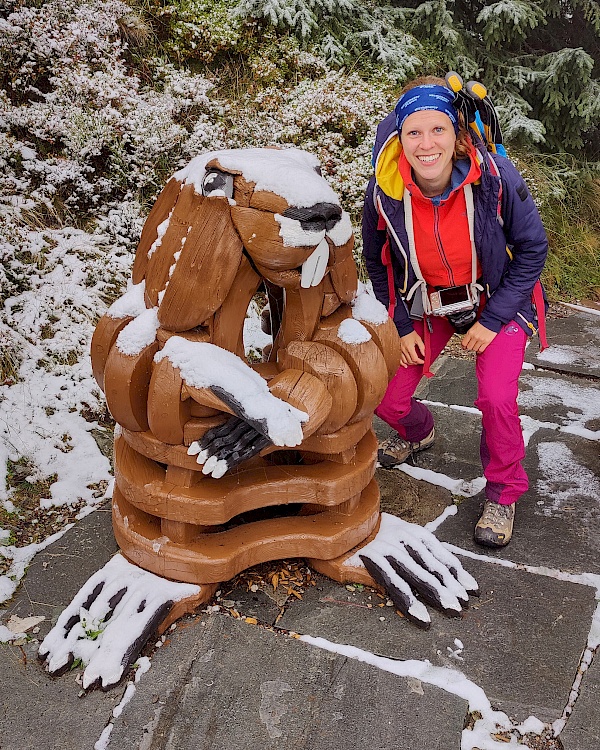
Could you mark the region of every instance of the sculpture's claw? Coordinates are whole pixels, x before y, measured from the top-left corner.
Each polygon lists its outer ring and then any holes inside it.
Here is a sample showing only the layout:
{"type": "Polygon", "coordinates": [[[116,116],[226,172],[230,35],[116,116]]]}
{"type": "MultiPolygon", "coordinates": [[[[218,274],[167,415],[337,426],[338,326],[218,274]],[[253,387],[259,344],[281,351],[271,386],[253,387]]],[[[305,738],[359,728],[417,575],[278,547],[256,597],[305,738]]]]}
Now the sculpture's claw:
{"type": "Polygon", "coordinates": [[[137,659],[144,645],[168,615],[176,601],[197,595],[201,589],[197,586],[171,582],[143,570],[128,562],[118,553],[85,583],[73,600],[61,614],[56,624],[40,645],[38,655],[53,676],[58,676],[69,670],[76,659],[85,665],[82,681],[84,689],[98,685],[105,691],[118,683],[137,659]]]}
{"type": "Polygon", "coordinates": [[[372,577],[386,592],[400,612],[420,627],[428,628],[430,624],[429,615],[425,607],[416,597],[451,616],[460,616],[464,608],[468,606],[469,594],[478,595],[479,591],[476,580],[462,567],[460,560],[441,544],[431,532],[424,528],[383,512],[381,519],[381,525],[376,537],[346,562],[351,566],[362,563],[372,577]]]}

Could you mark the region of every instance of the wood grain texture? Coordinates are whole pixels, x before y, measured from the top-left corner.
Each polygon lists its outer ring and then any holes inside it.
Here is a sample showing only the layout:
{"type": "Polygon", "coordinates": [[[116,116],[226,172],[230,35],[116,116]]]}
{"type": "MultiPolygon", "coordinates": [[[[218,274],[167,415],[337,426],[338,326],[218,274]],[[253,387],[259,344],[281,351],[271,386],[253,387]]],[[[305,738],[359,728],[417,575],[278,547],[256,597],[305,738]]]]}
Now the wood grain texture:
{"type": "Polygon", "coordinates": [[[110,351],[114,345],[120,332],[133,318],[128,316],[123,318],[114,318],[104,315],[98,322],[93,334],[90,349],[93,376],[102,391],[104,391],[104,373],[107,361],[110,351]]]}
{"type": "Polygon", "coordinates": [[[252,208],[246,208],[239,206],[231,206],[231,214],[232,220],[246,250],[256,264],[268,269],[278,271],[296,268],[302,265],[315,249],[316,245],[307,247],[286,247],[280,234],[281,227],[272,214],[252,208]]]}
{"type": "Polygon", "coordinates": [[[148,252],[157,238],[157,227],[169,216],[179,197],[182,184],[172,177],[159,195],[146,220],[136,252],[132,274],[133,284],[141,283],[145,276],[148,263],[148,252]]]}
{"type": "Polygon", "coordinates": [[[253,192],[255,187],[255,183],[247,180],[243,175],[236,175],[234,178],[234,193],[233,197],[237,205],[244,207],[249,207],[253,192]]]}
{"type": "Polygon", "coordinates": [[[165,443],[175,445],[182,444],[184,439],[184,425],[191,418],[190,399],[182,400],[182,393],[183,381],[179,369],[173,366],[169,359],[165,357],[159,362],[154,364],[149,386],[148,397],[148,426],[157,439],[165,443]]]}
{"type": "Polygon", "coordinates": [[[200,343],[210,343],[210,335],[208,327],[198,327],[190,330],[181,332],[173,331],[169,331],[163,328],[158,328],[157,330],[156,337],[159,344],[159,348],[162,349],[167,341],[174,336],[177,336],[191,342],[200,343]]]}
{"type": "Polygon", "coordinates": [[[145,276],[145,301],[147,307],[158,307],[159,293],[164,290],[167,284],[172,267],[175,262],[175,254],[180,252],[187,241],[189,230],[198,217],[204,198],[195,192],[193,185],[186,185],[182,187],[177,201],[168,220],[168,226],[161,239],[159,244],[148,258],[145,276]]]}
{"type": "Polygon", "coordinates": [[[303,437],[308,437],[320,427],[329,414],[332,406],[332,397],[323,383],[316,377],[307,372],[293,369],[288,369],[273,378],[269,383],[269,390],[273,395],[309,415],[309,419],[302,426],[303,437]]]}
{"type": "Polygon", "coordinates": [[[213,344],[236,354],[245,361],[245,352],[243,336],[245,319],[249,305],[262,280],[252,267],[248,259],[243,255],[240,264],[230,289],[222,305],[215,313],[211,320],[210,328],[211,332],[210,338],[213,344]]]}
{"type": "Polygon", "coordinates": [[[283,214],[290,205],[284,198],[274,193],[267,191],[259,191],[255,190],[250,201],[250,206],[262,211],[283,214]]]}
{"type": "Polygon", "coordinates": [[[220,586],[220,583],[212,583],[210,584],[201,584],[200,592],[195,596],[184,598],[175,603],[166,618],[159,625],[156,632],[159,636],[166,632],[171,625],[186,614],[193,614],[197,608],[210,601],[220,586]]]}
{"type": "Polygon", "coordinates": [[[346,464],[324,461],[309,465],[283,465],[271,464],[261,459],[255,460],[254,465],[238,467],[217,480],[201,474],[201,467],[194,461],[196,480],[184,479],[184,484],[179,484],[173,474],[168,477],[164,469],[157,461],[149,459],[132,449],[122,435],[115,442],[115,471],[116,485],[128,502],[148,514],[184,523],[216,526],[227,522],[238,514],[259,508],[300,503],[312,503],[323,508],[334,507],[360,493],[373,478],[376,462],[376,439],[370,430],[358,444],[353,460],[346,464]]]}
{"type": "Polygon", "coordinates": [[[230,207],[226,198],[216,197],[212,198],[201,198],[201,202],[191,225],[191,230],[188,235],[158,310],[159,321],[165,329],[181,331],[191,329],[202,324],[220,307],[230,290],[242,258],[242,244],[230,219],[230,207]]]}
{"type": "Polygon", "coordinates": [[[379,325],[375,325],[366,321],[360,321],[369,332],[382,354],[386,364],[388,375],[388,379],[391,380],[400,366],[400,339],[397,328],[392,319],[388,317],[385,323],[379,325]]]}
{"type": "Polygon", "coordinates": [[[279,350],[286,347],[291,341],[306,341],[312,339],[320,319],[323,299],[320,285],[315,287],[292,289],[286,289],[284,310],[281,325],[276,337],[269,357],[270,361],[275,361],[279,350]]]}
{"type": "MultiPolygon", "coordinates": [[[[172,446],[158,441],[154,435],[148,431],[143,432],[133,431],[123,428],[121,432],[122,437],[134,450],[142,455],[162,464],[171,465],[197,471],[201,470],[196,461],[196,457],[187,455],[187,445],[172,446]]],[[[222,417],[210,425],[210,419],[202,420],[207,426],[202,434],[212,427],[222,422],[222,417]]],[[[190,420],[186,426],[190,424],[194,420],[190,420]]]]}
{"type": "Polygon", "coordinates": [[[340,339],[335,328],[319,329],[315,335],[314,340],[329,345],[343,357],[349,365],[356,382],[358,391],[356,409],[348,423],[360,421],[372,414],[384,396],[388,383],[388,373],[386,363],[378,347],[372,339],[364,343],[356,344],[350,344],[340,339]]]}
{"type": "Polygon", "coordinates": [[[337,247],[330,243],[331,250],[333,257],[333,264],[330,269],[329,273],[333,287],[338,296],[343,302],[348,303],[352,302],[357,293],[358,279],[355,262],[353,256],[352,251],[354,244],[354,238],[353,235],[345,245],[337,247]]]}
{"type": "Polygon", "coordinates": [[[324,385],[332,398],[332,404],[329,414],[318,429],[318,434],[330,434],[344,426],[355,412],[357,404],[358,391],[355,379],[351,369],[343,357],[332,348],[322,343],[310,341],[292,341],[286,348],[278,351],[278,365],[282,368],[302,370],[318,378],[324,385]]]}
{"type": "Polygon", "coordinates": [[[337,557],[358,544],[370,534],[379,519],[379,490],[373,479],[362,494],[361,501],[354,513],[348,516],[332,511],[326,511],[315,515],[280,518],[245,524],[223,532],[200,535],[197,540],[185,546],[161,540],[160,519],[144,513],[128,503],[116,487],[113,499],[113,526],[117,542],[128,559],[143,568],[163,577],[190,583],[218,582],[228,580],[250,566],[276,559],[295,557],[315,557],[329,559],[337,557]]]}
{"type": "Polygon", "coordinates": [[[327,435],[315,434],[305,439],[302,444],[302,450],[306,450],[312,452],[325,454],[334,453],[340,453],[349,449],[357,443],[371,427],[372,423],[372,414],[361,421],[350,424],[348,424],[334,433],[327,435]]]}
{"type": "Polygon", "coordinates": [[[106,364],[104,380],[106,401],[113,417],[118,424],[132,431],[144,431],[148,429],[147,405],[149,385],[152,371],[153,358],[158,349],[158,342],[146,346],[137,356],[130,356],[122,354],[115,344],[110,352],[106,364]]]}
{"type": "Polygon", "coordinates": [[[326,559],[310,558],[307,561],[309,566],[313,569],[332,579],[341,583],[356,583],[365,585],[380,590],[382,590],[370,575],[364,566],[348,565],[347,562],[352,556],[374,539],[379,529],[380,522],[379,520],[370,535],[356,547],[336,558],[327,560],[326,559]]]}

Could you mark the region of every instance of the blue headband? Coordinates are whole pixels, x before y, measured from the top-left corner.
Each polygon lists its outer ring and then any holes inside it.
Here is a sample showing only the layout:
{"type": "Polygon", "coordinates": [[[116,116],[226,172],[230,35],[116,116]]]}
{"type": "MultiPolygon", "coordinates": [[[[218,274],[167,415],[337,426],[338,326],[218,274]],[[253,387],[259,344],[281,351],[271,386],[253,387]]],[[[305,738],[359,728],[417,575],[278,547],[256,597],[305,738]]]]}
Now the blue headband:
{"type": "Polygon", "coordinates": [[[395,109],[397,130],[401,134],[402,126],[407,117],[415,112],[427,110],[435,110],[446,114],[450,119],[453,125],[455,133],[458,134],[459,126],[458,113],[453,104],[455,97],[454,92],[444,86],[435,84],[425,84],[411,89],[404,93],[397,102],[395,109]]]}

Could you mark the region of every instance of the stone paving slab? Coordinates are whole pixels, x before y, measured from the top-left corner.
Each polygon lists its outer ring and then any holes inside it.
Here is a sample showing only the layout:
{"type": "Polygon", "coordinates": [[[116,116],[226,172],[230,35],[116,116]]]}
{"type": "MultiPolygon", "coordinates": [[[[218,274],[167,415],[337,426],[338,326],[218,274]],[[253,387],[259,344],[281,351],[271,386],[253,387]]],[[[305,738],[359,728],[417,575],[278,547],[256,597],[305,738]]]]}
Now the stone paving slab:
{"type": "Polygon", "coordinates": [[[91,750],[111,716],[112,709],[119,702],[121,691],[114,691],[109,694],[98,692],[91,693],[84,699],[77,698],[81,688],[75,681],[75,673],[70,673],[58,679],[51,679],[42,669],[37,659],[37,642],[23,645],[22,650],[15,646],[0,645],[0,749],[8,750],[91,750]]]}
{"type": "Polygon", "coordinates": [[[5,623],[13,613],[23,618],[30,615],[47,617],[40,627],[40,638],[44,637],[58,617],[89,577],[102,567],[118,549],[112,530],[110,503],[80,520],[58,540],[37,554],[29,566],[26,576],[10,603],[0,607],[0,623],[5,623]]]}
{"type": "Polygon", "coordinates": [[[170,645],[157,651],[150,670],[138,684],[136,694],[111,734],[111,748],[160,748],[228,750],[235,748],[338,750],[365,748],[372,750],[420,748],[443,750],[460,747],[460,736],[467,709],[465,701],[425,684],[416,687],[408,680],[281,635],[220,615],[211,615],[172,636],[170,645]]]}
{"type": "Polygon", "coordinates": [[[545,722],[559,718],[567,701],[582,650],[585,646],[595,605],[595,591],[591,588],[480,561],[466,560],[464,564],[480,583],[481,593],[462,618],[450,618],[431,610],[432,626],[428,632],[420,631],[395,613],[392,607],[378,607],[381,600],[367,591],[351,593],[344,587],[322,578],[320,587],[307,592],[302,601],[292,602],[280,622],[280,626],[300,633],[327,638],[335,642],[354,645],[377,654],[398,659],[428,659],[435,665],[458,669],[484,689],[493,705],[520,721],[533,714],[545,722]],[[457,650],[456,639],[463,643],[464,651],[453,656],[457,650]]]}
{"type": "Polygon", "coordinates": [[[589,379],[568,375],[562,375],[544,370],[523,370],[519,382],[519,412],[536,421],[556,424],[560,430],[579,430],[600,431],[600,380],[589,379]]]}
{"type": "Polygon", "coordinates": [[[564,750],[597,750],[600,746],[600,725],[598,705],[598,697],[600,693],[600,664],[597,656],[585,675],[579,697],[575,705],[573,712],[560,736],[564,746],[564,750]]]}
{"type": "Polygon", "coordinates": [[[436,532],[439,538],[469,550],[534,566],[545,566],[567,572],[600,574],[600,478],[600,461],[597,442],[584,440],[572,435],[541,429],[535,433],[529,444],[524,464],[530,480],[530,489],[518,502],[513,540],[506,548],[499,550],[483,549],[473,542],[472,533],[483,503],[481,495],[460,501],[457,515],[446,519],[436,532]]]}
{"type": "Polygon", "coordinates": [[[565,373],[577,373],[591,377],[600,378],[600,359],[589,354],[594,351],[600,351],[600,315],[581,311],[572,312],[567,308],[566,316],[562,318],[551,318],[547,320],[547,334],[550,347],[540,354],[537,344],[527,347],[526,360],[536,366],[554,370],[565,373]]]}

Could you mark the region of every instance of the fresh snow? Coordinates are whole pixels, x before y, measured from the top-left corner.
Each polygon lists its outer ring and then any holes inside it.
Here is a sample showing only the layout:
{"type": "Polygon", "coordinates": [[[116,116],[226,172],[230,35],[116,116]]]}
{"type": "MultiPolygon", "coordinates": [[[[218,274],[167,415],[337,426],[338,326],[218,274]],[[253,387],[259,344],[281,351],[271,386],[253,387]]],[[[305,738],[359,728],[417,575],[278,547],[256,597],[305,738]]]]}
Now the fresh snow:
{"type": "Polygon", "coordinates": [[[62,530],[48,537],[43,542],[31,544],[23,547],[8,546],[0,547],[0,555],[6,559],[10,559],[12,562],[7,574],[0,576],[0,603],[8,600],[12,597],[18,586],[21,579],[24,575],[28,566],[35,555],[42,550],[62,537],[75,524],[67,524],[62,530]]]}
{"type": "Polygon", "coordinates": [[[310,645],[357,660],[398,676],[417,679],[422,683],[434,686],[465,700],[468,704],[469,711],[481,713],[481,718],[477,719],[473,728],[463,730],[461,740],[461,750],[507,750],[511,748],[522,748],[514,736],[509,743],[492,740],[492,735],[499,731],[509,731],[513,728],[509,719],[505,713],[492,709],[490,702],[482,688],[474,683],[457,670],[434,666],[427,660],[397,660],[376,655],[354,646],[335,643],[323,638],[301,635],[300,640],[310,645]]]}
{"type": "Polygon", "coordinates": [[[116,347],[123,354],[130,356],[134,356],[138,354],[146,347],[153,343],[156,339],[156,333],[160,325],[158,318],[158,308],[148,308],[142,312],[125,326],[120,332],[116,341],[116,347]]]}
{"type": "Polygon", "coordinates": [[[264,379],[235,354],[209,343],[191,342],[174,335],[166,343],[162,350],[155,355],[155,362],[167,358],[177,368],[188,385],[198,388],[207,388],[218,386],[231,395],[240,406],[245,416],[250,419],[264,422],[269,436],[275,445],[292,447],[302,442],[302,423],[308,419],[308,415],[271,394],[264,379]]]}
{"type": "Polygon", "coordinates": [[[324,239],[326,234],[325,229],[321,231],[312,231],[303,229],[300,221],[275,213],[274,218],[280,226],[279,234],[282,238],[284,247],[305,247],[316,246],[324,239]]]}
{"type": "Polygon", "coordinates": [[[216,158],[224,169],[242,173],[246,180],[256,183],[255,191],[265,191],[272,192],[284,198],[292,206],[305,208],[321,202],[332,203],[339,206],[339,198],[332,188],[315,170],[321,165],[315,156],[303,150],[291,148],[279,149],[268,149],[269,160],[264,159],[265,150],[258,148],[248,148],[207,152],[196,157],[185,167],[173,175],[176,179],[186,184],[193,184],[196,192],[201,193],[207,163],[216,158]]]}
{"type": "Polygon", "coordinates": [[[382,513],[379,529],[374,539],[345,561],[346,566],[363,567],[361,555],[369,558],[385,571],[392,581],[407,597],[410,602],[409,613],[421,621],[429,623],[430,618],[425,606],[414,597],[409,586],[405,583],[392,567],[386,558],[390,556],[435,590],[444,609],[460,613],[463,604],[469,600],[467,590],[475,590],[478,584],[463,568],[459,560],[446,549],[429,530],[386,513],[382,513]],[[416,551],[427,565],[427,569],[415,562],[405,547],[407,546],[416,551]],[[456,570],[456,578],[449,570],[456,570]]]}
{"type": "Polygon", "coordinates": [[[39,646],[39,655],[48,661],[48,670],[53,673],[68,663],[71,655],[86,665],[82,679],[84,689],[98,681],[104,686],[116,684],[122,676],[124,668],[123,663],[129,648],[143,632],[149,619],[162,604],[170,600],[174,602],[199,594],[200,586],[172,582],[148,572],[128,562],[120,554],[116,554],[106,565],[90,577],[71,602],[61,613],[56,624],[39,646]],[[126,593],[116,606],[110,620],[104,621],[110,609],[109,600],[125,587],[126,593]],[[83,605],[99,583],[103,583],[102,590],[86,611],[83,605]],[[79,621],[67,632],[64,625],[75,615],[79,621]]]}
{"type": "Polygon", "coordinates": [[[110,306],[106,313],[108,317],[119,319],[127,317],[136,317],[146,311],[145,298],[144,300],[145,290],[145,279],[139,284],[128,283],[127,291],[110,306]]]}
{"type": "Polygon", "coordinates": [[[347,318],[339,325],[337,334],[340,340],[350,345],[358,345],[370,341],[372,337],[368,330],[357,320],[353,318],[347,318]]]}
{"type": "Polygon", "coordinates": [[[373,294],[368,291],[364,284],[359,282],[357,295],[352,303],[352,317],[357,320],[366,322],[376,326],[384,324],[389,318],[386,308],[377,300],[373,294]]]}

